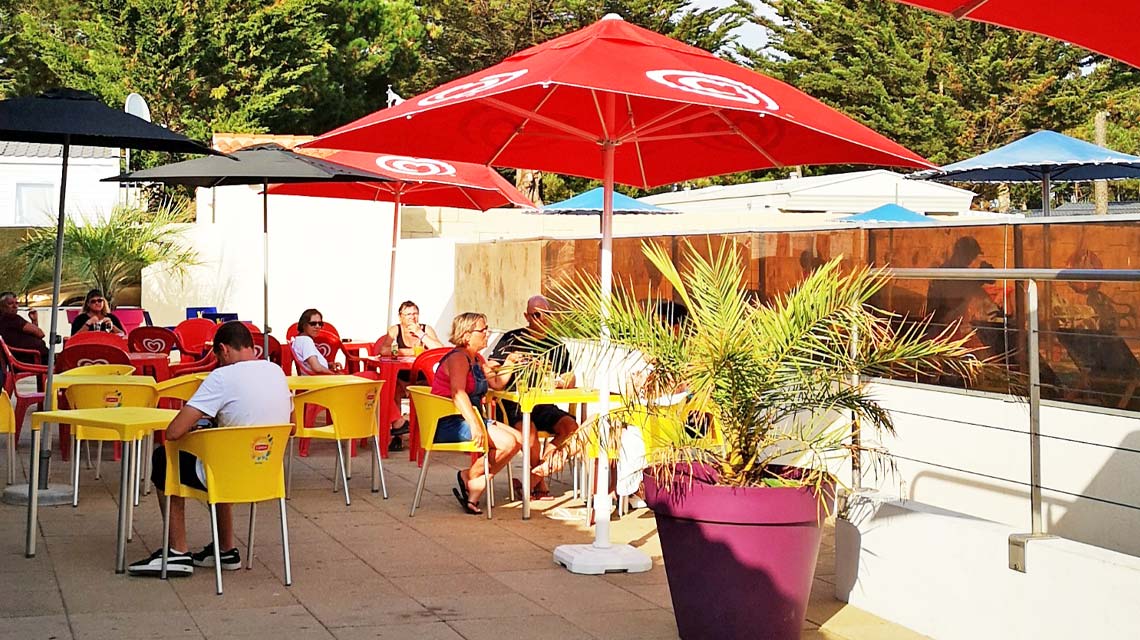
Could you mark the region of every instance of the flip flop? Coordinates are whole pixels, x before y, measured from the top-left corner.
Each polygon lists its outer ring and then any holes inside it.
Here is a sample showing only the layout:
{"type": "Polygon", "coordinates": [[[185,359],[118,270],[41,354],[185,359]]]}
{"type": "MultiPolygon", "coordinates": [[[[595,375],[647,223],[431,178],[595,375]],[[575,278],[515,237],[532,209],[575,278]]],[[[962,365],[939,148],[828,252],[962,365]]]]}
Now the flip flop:
{"type": "Polygon", "coordinates": [[[482,515],[483,511],[476,505],[467,500],[460,492],[457,488],[453,488],[452,493],[466,513],[473,515],[482,515]]]}
{"type": "Polygon", "coordinates": [[[466,484],[461,475],[461,471],[457,471],[456,475],[457,485],[457,490],[465,502],[469,501],[469,493],[466,484]]]}
{"type": "Polygon", "coordinates": [[[532,499],[537,500],[550,501],[555,499],[555,498],[548,489],[535,489],[532,493],[532,499]]]}

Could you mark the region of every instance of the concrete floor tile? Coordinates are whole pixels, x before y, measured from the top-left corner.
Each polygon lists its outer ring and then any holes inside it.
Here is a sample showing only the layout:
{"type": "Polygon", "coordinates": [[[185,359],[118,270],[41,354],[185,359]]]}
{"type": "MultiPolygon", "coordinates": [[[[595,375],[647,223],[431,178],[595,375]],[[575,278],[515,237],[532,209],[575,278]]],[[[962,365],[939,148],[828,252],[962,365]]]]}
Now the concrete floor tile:
{"type": "Polygon", "coordinates": [[[486,618],[507,618],[533,616],[547,614],[545,609],[519,594],[513,593],[486,594],[437,596],[419,598],[420,602],[434,615],[443,620],[477,619],[486,618]]]}
{"type": "Polygon", "coordinates": [[[619,638],[633,640],[677,637],[676,623],[672,612],[660,609],[620,612],[600,612],[595,614],[578,616],[573,618],[576,624],[597,638],[619,638]]]}
{"type": "Polygon", "coordinates": [[[436,621],[410,624],[398,624],[374,626],[340,627],[329,629],[338,640],[463,640],[463,637],[444,622],[436,621]]]}
{"type": "Polygon", "coordinates": [[[66,615],[51,615],[49,616],[6,617],[0,618],[0,640],[71,640],[73,637],[66,615]]]}
{"type": "Polygon", "coordinates": [[[421,599],[457,596],[510,594],[515,593],[510,587],[496,580],[489,579],[485,573],[476,573],[401,576],[391,578],[391,582],[397,586],[401,591],[414,598],[421,599]]]}
{"type": "Polygon", "coordinates": [[[206,637],[233,637],[254,635],[259,634],[263,637],[292,638],[298,635],[315,632],[319,635],[328,636],[323,626],[301,605],[292,606],[227,610],[205,609],[191,612],[194,621],[206,637]]]}
{"type": "Polygon", "coordinates": [[[16,574],[5,576],[3,586],[0,586],[0,620],[15,616],[24,617],[40,617],[61,614],[66,612],[61,594],[58,588],[54,583],[54,577],[50,576],[53,584],[46,586],[24,587],[22,578],[31,574],[16,574]]]}
{"type": "MultiPolygon", "coordinates": [[[[108,568],[104,571],[74,576],[60,575],[60,588],[69,614],[86,613],[102,613],[110,611],[131,612],[164,611],[183,610],[183,606],[170,584],[156,578],[141,578],[115,574],[108,568]]],[[[179,579],[195,579],[191,577],[179,579]]]]}
{"type": "Polygon", "coordinates": [[[525,638],[529,640],[586,640],[593,637],[559,616],[545,615],[506,618],[453,620],[447,623],[467,640],[502,640],[508,638],[525,638]]]}
{"type": "Polygon", "coordinates": [[[113,638],[117,640],[148,640],[155,637],[174,639],[200,639],[204,637],[191,617],[185,610],[175,611],[141,612],[127,613],[97,613],[75,614],[70,617],[75,640],[100,640],[113,638]]]}

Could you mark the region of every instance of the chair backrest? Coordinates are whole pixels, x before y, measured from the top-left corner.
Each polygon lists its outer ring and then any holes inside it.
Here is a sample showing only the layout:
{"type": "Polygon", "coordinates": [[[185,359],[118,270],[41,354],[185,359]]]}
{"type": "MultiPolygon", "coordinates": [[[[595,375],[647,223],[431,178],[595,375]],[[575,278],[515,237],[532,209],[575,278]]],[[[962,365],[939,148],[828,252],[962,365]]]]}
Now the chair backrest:
{"type": "Polygon", "coordinates": [[[138,307],[115,307],[114,312],[122,324],[124,329],[128,334],[135,329],[140,327],[150,325],[149,317],[146,311],[138,307]]]}
{"type": "Polygon", "coordinates": [[[13,406],[9,395],[6,390],[0,390],[0,433],[4,433],[11,434],[15,432],[16,421],[13,406]]]}
{"type": "Polygon", "coordinates": [[[362,378],[359,383],[352,383],[314,390],[299,394],[294,399],[294,410],[296,425],[304,424],[305,409],[306,405],[316,405],[328,409],[334,432],[338,439],[350,439],[367,438],[377,434],[378,426],[378,403],[382,382],[369,380],[362,378]]]}
{"type": "MultiPolygon", "coordinates": [[[[274,363],[280,365],[282,364],[282,347],[280,343],[273,335],[268,336],[269,346],[269,360],[274,363]]],[[[264,359],[264,350],[265,338],[263,333],[259,332],[252,332],[254,349],[257,359],[264,359]]]]}
{"type": "Polygon", "coordinates": [[[106,345],[118,348],[124,351],[128,350],[128,342],[125,337],[117,334],[98,331],[83,331],[67,338],[64,346],[77,346],[83,344],[97,344],[106,345]]]}
{"type": "Polygon", "coordinates": [[[83,375],[100,376],[129,375],[135,373],[136,369],[133,365],[109,364],[91,364],[75,367],[59,373],[60,376],[70,376],[83,375]]]}
{"type": "Polygon", "coordinates": [[[202,375],[183,375],[176,378],[172,378],[156,384],[159,399],[171,398],[186,401],[190,399],[200,386],[204,378],[202,375]]]}
{"type": "MultiPolygon", "coordinates": [[[[339,340],[340,338],[340,334],[336,327],[329,322],[325,321],[320,333],[327,333],[339,340]]],[[[291,323],[286,334],[286,340],[288,341],[299,334],[296,323],[291,323]]]]}
{"type": "Polygon", "coordinates": [[[186,307],[186,319],[190,319],[201,318],[203,313],[216,313],[217,309],[216,306],[201,306],[199,307],[186,307]]]}
{"type": "Polygon", "coordinates": [[[434,395],[427,386],[408,386],[407,390],[415,409],[421,448],[427,449],[431,448],[439,419],[446,416],[459,414],[453,399],[434,395]]]}
{"type": "Polygon", "coordinates": [[[140,326],[134,329],[128,334],[128,347],[131,352],[161,353],[170,354],[178,345],[178,336],[172,331],[163,327],[140,326]]]}
{"type": "Polygon", "coordinates": [[[129,356],[123,349],[102,344],[81,344],[73,346],[68,345],[60,352],[56,359],[56,372],[63,372],[76,367],[98,364],[108,364],[127,365],[131,364],[129,356]]]}
{"type": "Polygon", "coordinates": [[[117,407],[145,407],[152,408],[157,405],[158,393],[152,385],[128,384],[113,384],[99,383],[97,384],[78,384],[69,386],[65,392],[69,405],[76,409],[87,409],[117,407]]]}
{"type": "Polygon", "coordinates": [[[450,347],[442,347],[425,351],[416,357],[412,365],[411,374],[411,380],[414,382],[419,380],[421,376],[427,381],[427,385],[430,387],[434,380],[435,371],[438,367],[440,360],[454,349],[450,347]]]}
{"type": "Polygon", "coordinates": [[[240,426],[197,430],[176,441],[166,441],[168,469],[178,469],[177,460],[171,467],[170,462],[179,451],[185,451],[199,458],[205,470],[207,491],[201,492],[180,484],[178,472],[166,474],[166,494],[207,500],[210,504],[255,502],[285,497],[285,490],[283,466],[285,449],[293,427],[289,425],[240,426]]]}
{"type": "Polygon", "coordinates": [[[178,339],[180,352],[194,354],[200,354],[206,351],[205,342],[212,340],[217,329],[218,325],[210,320],[202,318],[193,318],[182,321],[173,329],[178,339]]]}

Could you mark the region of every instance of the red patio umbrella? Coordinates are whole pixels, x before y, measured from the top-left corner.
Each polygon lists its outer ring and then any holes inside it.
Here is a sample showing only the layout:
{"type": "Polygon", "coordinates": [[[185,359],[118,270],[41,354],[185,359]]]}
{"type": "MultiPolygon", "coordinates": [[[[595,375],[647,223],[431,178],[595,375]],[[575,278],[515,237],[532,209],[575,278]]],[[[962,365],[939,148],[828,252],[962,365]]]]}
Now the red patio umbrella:
{"type": "Polygon", "coordinates": [[[374,173],[390,178],[390,182],[313,183],[278,184],[268,188],[269,194],[356,199],[394,203],[390,275],[387,319],[392,320],[396,254],[400,224],[400,209],[402,204],[464,208],[484,211],[496,207],[515,206],[533,208],[534,204],[499,174],[488,166],[461,162],[448,162],[423,158],[353,151],[341,151],[325,149],[306,149],[298,151],[331,162],[374,173]]]}
{"type": "Polygon", "coordinates": [[[1102,0],[1079,2],[1071,0],[895,0],[902,3],[928,9],[960,19],[964,18],[1022,30],[1066,41],[1117,59],[1140,68],[1140,41],[1136,37],[1135,29],[1140,20],[1140,3],[1135,0],[1102,0]]]}
{"type": "MultiPolygon", "coordinates": [[[[600,179],[604,186],[600,275],[602,291],[608,296],[612,285],[612,198],[614,182],[646,188],[684,180],[745,170],[809,164],[868,164],[930,168],[923,158],[787,84],[718,58],[710,53],[627,23],[612,13],[595,24],[515,54],[497,65],[457,80],[336,129],[300,146],[385,151],[503,166],[527,168],[600,179]]],[[[555,560],[576,572],[598,573],[609,570],[648,571],[649,557],[627,545],[611,545],[609,537],[606,446],[600,446],[596,504],[599,516],[593,545],[564,545],[555,551],[555,560]]],[[[608,411],[608,376],[601,376],[602,412],[608,411]]],[[[523,494],[523,517],[529,517],[529,495],[523,494]]],[[[524,456],[523,475],[529,475],[529,458],[524,456]]]]}

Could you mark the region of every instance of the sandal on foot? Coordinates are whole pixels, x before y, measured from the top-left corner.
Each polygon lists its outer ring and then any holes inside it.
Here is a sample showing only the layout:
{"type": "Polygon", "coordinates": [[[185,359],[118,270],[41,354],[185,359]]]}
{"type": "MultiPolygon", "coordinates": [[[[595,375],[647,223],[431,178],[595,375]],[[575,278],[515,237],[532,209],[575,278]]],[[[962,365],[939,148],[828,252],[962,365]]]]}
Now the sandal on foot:
{"type": "Polygon", "coordinates": [[[532,493],[532,500],[540,500],[547,501],[555,499],[551,492],[547,489],[536,489],[532,493]]]}
{"type": "Polygon", "coordinates": [[[465,482],[462,477],[461,471],[457,471],[456,475],[457,485],[457,490],[462,497],[464,501],[469,500],[469,494],[468,489],[465,482]]]}
{"type": "Polygon", "coordinates": [[[512,486],[515,494],[520,500],[523,494],[523,485],[520,479],[514,478],[512,481],[512,486]]]}
{"type": "Polygon", "coordinates": [[[470,502],[457,488],[453,488],[452,493],[466,513],[473,515],[482,515],[483,511],[479,508],[477,504],[470,502]]]}

